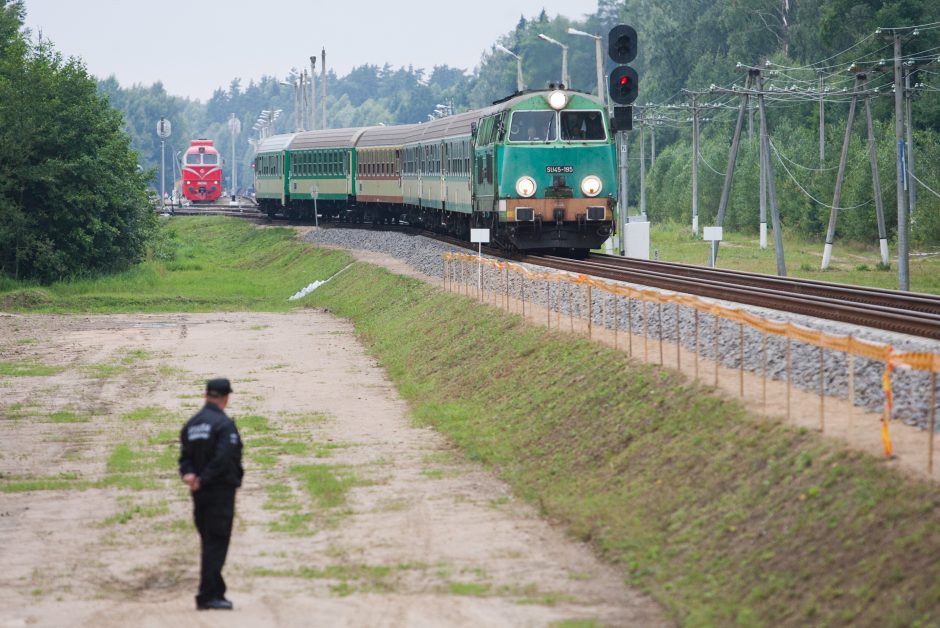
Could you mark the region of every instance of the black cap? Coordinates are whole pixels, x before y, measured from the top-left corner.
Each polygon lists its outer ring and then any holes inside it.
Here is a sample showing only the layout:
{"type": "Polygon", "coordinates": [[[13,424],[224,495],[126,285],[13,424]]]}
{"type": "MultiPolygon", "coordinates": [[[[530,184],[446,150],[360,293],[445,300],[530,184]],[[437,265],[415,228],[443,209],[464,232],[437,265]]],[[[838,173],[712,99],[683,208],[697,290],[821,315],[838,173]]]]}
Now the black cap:
{"type": "Polygon", "coordinates": [[[231,385],[229,380],[225,378],[208,379],[206,386],[206,393],[213,393],[220,396],[225,396],[231,393],[232,391],[231,385]]]}

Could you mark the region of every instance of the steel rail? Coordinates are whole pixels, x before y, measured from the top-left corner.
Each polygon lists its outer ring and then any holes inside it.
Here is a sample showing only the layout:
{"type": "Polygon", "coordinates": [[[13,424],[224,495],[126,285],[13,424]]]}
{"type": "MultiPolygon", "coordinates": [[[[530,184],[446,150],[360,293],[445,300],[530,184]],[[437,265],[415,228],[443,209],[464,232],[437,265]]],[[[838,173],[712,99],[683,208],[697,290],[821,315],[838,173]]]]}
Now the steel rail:
{"type": "Polygon", "coordinates": [[[865,304],[878,305],[940,315],[940,296],[934,295],[805,279],[789,278],[744,271],[710,268],[684,264],[633,259],[610,255],[592,254],[589,259],[626,269],[646,270],[656,272],[665,272],[690,278],[721,280],[741,285],[776,289],[796,294],[826,297],[865,304]]]}
{"type": "Polygon", "coordinates": [[[829,294],[809,294],[777,288],[740,284],[733,278],[708,278],[702,275],[689,276],[672,272],[667,264],[665,268],[654,266],[626,268],[619,264],[591,259],[582,261],[552,256],[526,256],[522,261],[561,270],[654,287],[667,290],[761,307],[820,318],[940,340],[940,314],[912,310],[904,307],[854,301],[839,296],[838,292],[829,294]]]}

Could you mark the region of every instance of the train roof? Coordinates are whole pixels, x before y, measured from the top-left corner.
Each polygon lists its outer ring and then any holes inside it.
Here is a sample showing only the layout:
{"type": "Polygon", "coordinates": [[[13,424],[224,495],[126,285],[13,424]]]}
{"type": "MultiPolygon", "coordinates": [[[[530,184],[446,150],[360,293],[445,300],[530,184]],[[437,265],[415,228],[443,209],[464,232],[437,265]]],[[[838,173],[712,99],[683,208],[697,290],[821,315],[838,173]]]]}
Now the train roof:
{"type": "MultiPolygon", "coordinates": [[[[512,108],[521,103],[537,98],[545,98],[553,90],[537,90],[515,94],[484,108],[469,111],[423,123],[386,126],[362,127],[305,131],[292,134],[273,136],[262,141],[258,148],[258,153],[286,150],[301,150],[315,148],[345,148],[356,147],[360,148],[402,146],[449,137],[470,136],[471,126],[481,118],[512,108]]],[[[590,94],[569,91],[569,97],[576,95],[592,101],[599,107],[603,108],[603,103],[590,94]]]]}
{"type": "Polygon", "coordinates": [[[419,125],[415,124],[407,124],[403,125],[383,126],[370,127],[365,130],[358,142],[357,147],[360,148],[377,147],[398,146],[404,145],[419,125]]]}
{"type": "Polygon", "coordinates": [[[257,145],[256,153],[278,152],[286,149],[295,136],[297,134],[283,134],[281,135],[275,135],[264,139],[257,145]]]}
{"type": "Polygon", "coordinates": [[[352,128],[330,129],[318,131],[303,131],[295,134],[288,147],[290,151],[316,148],[348,148],[356,145],[360,137],[367,128],[363,127],[352,128]]]}

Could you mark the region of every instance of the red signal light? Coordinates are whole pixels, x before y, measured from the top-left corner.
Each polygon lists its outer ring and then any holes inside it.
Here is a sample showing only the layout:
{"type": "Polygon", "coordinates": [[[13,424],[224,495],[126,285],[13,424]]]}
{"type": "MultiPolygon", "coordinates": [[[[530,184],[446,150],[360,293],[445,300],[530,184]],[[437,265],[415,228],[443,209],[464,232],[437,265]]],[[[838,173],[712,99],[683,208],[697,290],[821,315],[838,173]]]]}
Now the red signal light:
{"type": "Polygon", "coordinates": [[[623,86],[627,85],[629,82],[629,81],[628,77],[624,76],[620,78],[620,85],[623,86]]]}

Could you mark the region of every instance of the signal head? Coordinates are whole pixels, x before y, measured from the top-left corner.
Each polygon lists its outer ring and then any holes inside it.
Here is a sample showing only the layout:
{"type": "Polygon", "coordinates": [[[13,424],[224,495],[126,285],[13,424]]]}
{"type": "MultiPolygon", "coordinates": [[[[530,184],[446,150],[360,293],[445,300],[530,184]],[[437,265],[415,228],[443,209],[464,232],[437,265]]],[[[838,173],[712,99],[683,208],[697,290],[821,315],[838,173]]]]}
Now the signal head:
{"type": "Polygon", "coordinates": [[[610,73],[610,97],[613,102],[622,105],[631,104],[637,98],[638,92],[638,77],[636,71],[632,68],[628,66],[618,66],[610,73]]]}
{"type": "Polygon", "coordinates": [[[634,28],[628,25],[622,24],[611,29],[608,36],[608,54],[611,59],[617,63],[628,63],[635,59],[637,52],[637,34],[634,28]]]}

